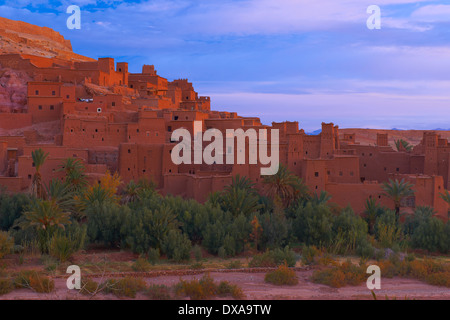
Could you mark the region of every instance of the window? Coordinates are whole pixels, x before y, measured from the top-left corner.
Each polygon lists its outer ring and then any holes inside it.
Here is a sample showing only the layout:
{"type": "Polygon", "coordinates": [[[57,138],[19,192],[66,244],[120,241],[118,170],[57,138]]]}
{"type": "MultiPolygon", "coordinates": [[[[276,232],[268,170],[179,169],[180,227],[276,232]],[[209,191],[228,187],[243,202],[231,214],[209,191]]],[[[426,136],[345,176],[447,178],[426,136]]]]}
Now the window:
{"type": "Polygon", "coordinates": [[[115,106],[115,102],[112,102],[111,106],[112,104],[113,108],[115,106]]]}
{"type": "Polygon", "coordinates": [[[128,149],[128,153],[130,154],[131,153],[131,149],[128,149]]]}
{"type": "Polygon", "coordinates": [[[95,132],[98,132],[98,129],[95,129],[95,132]]]}
{"type": "Polygon", "coordinates": [[[54,105],[50,105],[50,110],[54,110],[54,105]]]}
{"type": "Polygon", "coordinates": [[[66,99],[69,99],[70,97],[70,95],[66,95],[66,99]]]}
{"type": "Polygon", "coordinates": [[[168,132],[172,132],[172,127],[170,126],[168,126],[168,132]]]}
{"type": "Polygon", "coordinates": [[[350,173],[350,176],[354,176],[354,172],[352,170],[350,173]]]}
{"type": "Polygon", "coordinates": [[[52,91],[52,96],[55,96],[56,94],[56,92],[54,91],[52,91]]]}
{"type": "Polygon", "coordinates": [[[31,179],[32,176],[30,175],[28,175],[28,179],[31,179]]]}
{"type": "Polygon", "coordinates": [[[178,116],[174,116],[174,120],[178,120],[178,116]]]}
{"type": "Polygon", "coordinates": [[[399,172],[399,168],[396,168],[396,171],[399,172]]]}
{"type": "Polygon", "coordinates": [[[42,105],[39,105],[38,108],[40,110],[42,110],[42,105]]]}
{"type": "Polygon", "coordinates": [[[36,90],[35,93],[35,95],[39,95],[39,90],[36,90]]]}
{"type": "Polygon", "coordinates": [[[339,173],[339,176],[343,176],[343,172],[341,170],[339,173]]]}
{"type": "Polygon", "coordinates": [[[319,172],[315,172],[315,177],[319,177],[319,172]]]}
{"type": "Polygon", "coordinates": [[[367,166],[366,164],[363,165],[365,169],[367,166]]]}

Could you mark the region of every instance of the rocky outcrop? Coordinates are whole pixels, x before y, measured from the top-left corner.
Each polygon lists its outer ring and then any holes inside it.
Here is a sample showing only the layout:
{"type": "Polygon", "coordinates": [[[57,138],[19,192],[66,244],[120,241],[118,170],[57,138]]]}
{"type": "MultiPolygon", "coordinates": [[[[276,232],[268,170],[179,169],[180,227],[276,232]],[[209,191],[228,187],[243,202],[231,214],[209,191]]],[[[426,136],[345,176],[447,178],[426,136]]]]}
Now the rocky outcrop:
{"type": "Polygon", "coordinates": [[[58,58],[62,60],[75,61],[94,61],[93,59],[77,54],[72,51],[72,47],[70,41],[65,39],[61,34],[47,27],[41,27],[20,21],[16,21],[0,17],[0,54],[6,54],[15,53],[31,55],[50,58],[58,58]]]}

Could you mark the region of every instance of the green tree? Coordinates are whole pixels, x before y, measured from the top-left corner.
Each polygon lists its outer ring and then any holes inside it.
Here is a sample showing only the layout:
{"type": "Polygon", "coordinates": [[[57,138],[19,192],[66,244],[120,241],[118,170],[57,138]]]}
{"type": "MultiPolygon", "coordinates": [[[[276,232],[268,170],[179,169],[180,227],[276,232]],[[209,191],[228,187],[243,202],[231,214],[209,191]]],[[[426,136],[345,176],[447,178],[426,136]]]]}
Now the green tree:
{"type": "Polygon", "coordinates": [[[374,230],[377,217],[383,214],[385,210],[386,209],[382,207],[378,204],[376,199],[372,198],[366,200],[365,207],[364,216],[369,228],[369,232],[370,234],[374,234],[375,230],[374,230]]]}
{"type": "Polygon", "coordinates": [[[449,208],[447,213],[448,217],[449,220],[450,218],[450,194],[448,190],[445,190],[444,193],[440,193],[440,197],[449,205],[449,208]]]}

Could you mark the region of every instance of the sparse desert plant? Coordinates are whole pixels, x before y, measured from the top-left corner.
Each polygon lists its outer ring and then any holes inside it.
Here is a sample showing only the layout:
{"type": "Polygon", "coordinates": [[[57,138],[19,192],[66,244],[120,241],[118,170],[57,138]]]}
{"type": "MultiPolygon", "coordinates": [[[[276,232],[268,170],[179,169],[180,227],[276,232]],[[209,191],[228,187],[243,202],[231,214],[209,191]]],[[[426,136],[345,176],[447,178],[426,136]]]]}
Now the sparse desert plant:
{"type": "Polygon", "coordinates": [[[119,279],[109,279],[102,285],[105,289],[105,293],[111,293],[119,297],[124,297],[135,298],[137,293],[146,289],[146,285],[144,280],[141,278],[126,277],[119,279]]]}
{"type": "Polygon", "coordinates": [[[49,249],[49,254],[56,258],[61,262],[64,262],[70,259],[73,254],[75,253],[77,246],[71,238],[65,235],[59,234],[54,236],[50,242],[49,249]]]}
{"type": "Polygon", "coordinates": [[[298,278],[296,275],[294,270],[290,269],[289,268],[286,264],[279,266],[277,270],[270,272],[265,275],[265,282],[270,283],[277,285],[294,285],[298,284],[298,278]]]}
{"type": "Polygon", "coordinates": [[[23,270],[17,275],[14,280],[14,284],[16,288],[28,288],[35,291],[39,293],[51,293],[54,289],[54,281],[49,277],[42,274],[35,270],[23,270]]]}
{"type": "Polygon", "coordinates": [[[242,268],[242,264],[240,260],[232,260],[234,261],[230,261],[225,267],[228,269],[238,269],[242,268]]]}
{"type": "Polygon", "coordinates": [[[94,295],[99,292],[102,291],[103,287],[100,284],[93,280],[89,279],[85,280],[82,280],[81,284],[81,288],[79,292],[84,295],[94,295]]]}
{"type": "Polygon", "coordinates": [[[148,287],[148,289],[143,293],[151,300],[171,300],[172,298],[171,292],[170,288],[164,285],[159,285],[153,284],[148,287]]]}

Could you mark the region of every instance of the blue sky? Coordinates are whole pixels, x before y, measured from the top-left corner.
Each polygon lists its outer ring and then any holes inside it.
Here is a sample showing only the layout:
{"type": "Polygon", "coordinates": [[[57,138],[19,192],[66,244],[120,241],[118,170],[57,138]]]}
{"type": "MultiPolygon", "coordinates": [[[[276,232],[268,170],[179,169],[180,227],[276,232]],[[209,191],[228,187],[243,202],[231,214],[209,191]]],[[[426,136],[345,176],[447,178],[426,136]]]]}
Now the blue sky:
{"type": "Polygon", "coordinates": [[[244,116],[259,116],[266,125],[274,121],[299,121],[301,127],[308,131],[320,128],[321,122],[333,122],[341,127],[425,129],[450,128],[450,1],[374,0],[159,0],[152,1],[78,0],[67,1],[16,0],[0,2],[0,16],[52,28],[71,40],[74,51],[94,58],[110,56],[119,61],[129,61],[131,72],[138,72],[143,64],[155,64],[159,74],[171,80],[177,78],[189,78],[201,95],[211,95],[213,109],[235,111],[244,116]],[[68,30],[66,26],[66,8],[73,4],[81,6],[81,30],[68,30]],[[369,5],[378,5],[381,9],[381,30],[369,30],[365,24],[370,15],[365,11],[369,5]]]}

